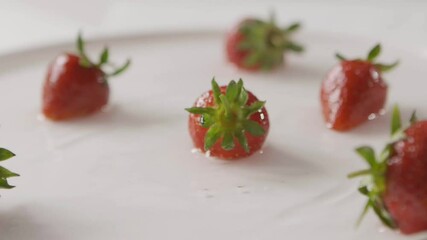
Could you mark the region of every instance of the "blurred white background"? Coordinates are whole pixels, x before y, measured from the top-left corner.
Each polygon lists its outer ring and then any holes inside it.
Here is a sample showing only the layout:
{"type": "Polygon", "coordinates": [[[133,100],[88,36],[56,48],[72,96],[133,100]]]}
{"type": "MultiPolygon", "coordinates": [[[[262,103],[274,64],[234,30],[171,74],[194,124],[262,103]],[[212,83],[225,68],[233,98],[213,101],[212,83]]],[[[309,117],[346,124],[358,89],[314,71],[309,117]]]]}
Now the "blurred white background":
{"type": "Polygon", "coordinates": [[[391,41],[418,45],[424,48],[427,47],[427,1],[405,0],[318,0],[302,0],[298,1],[284,0],[181,0],[66,0],[0,0],[0,27],[2,34],[0,41],[0,53],[12,52],[40,45],[66,41],[73,41],[78,30],[83,29],[87,37],[118,35],[116,34],[189,29],[215,29],[224,30],[230,27],[237,20],[247,15],[266,16],[274,9],[280,23],[284,23],[294,20],[301,20],[304,24],[306,30],[315,31],[337,32],[347,34],[370,37],[379,41],[391,41]]]}

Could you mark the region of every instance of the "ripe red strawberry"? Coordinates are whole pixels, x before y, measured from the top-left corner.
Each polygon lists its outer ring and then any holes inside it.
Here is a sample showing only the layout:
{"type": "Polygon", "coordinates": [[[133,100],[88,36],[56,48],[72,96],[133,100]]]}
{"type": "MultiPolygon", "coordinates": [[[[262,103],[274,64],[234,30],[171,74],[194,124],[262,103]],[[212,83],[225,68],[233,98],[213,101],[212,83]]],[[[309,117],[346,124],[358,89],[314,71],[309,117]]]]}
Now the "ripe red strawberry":
{"type": "Polygon", "coordinates": [[[269,120],[267,112],[264,106],[265,102],[260,101],[250,92],[245,90],[242,79],[238,83],[231,81],[228,86],[219,87],[215,80],[212,80],[212,90],[201,95],[195,102],[194,107],[186,109],[190,113],[189,120],[189,129],[194,145],[203,152],[209,151],[211,156],[223,159],[236,159],[248,156],[261,149],[269,131],[269,120]]]}
{"type": "Polygon", "coordinates": [[[346,131],[358,126],[366,121],[373,118],[378,114],[380,114],[386,101],[387,93],[387,86],[382,77],[382,73],[388,71],[397,66],[398,62],[388,65],[380,64],[374,62],[382,50],[380,45],[376,45],[369,53],[366,60],[359,59],[353,60],[347,60],[339,54],[336,55],[340,60],[340,64],[336,66],[332,69],[324,80],[321,87],[321,102],[324,118],[328,127],[338,131],[346,131]]]}
{"type": "MultiPolygon", "coordinates": [[[[15,177],[19,176],[19,175],[13,172],[12,172],[5,168],[0,166],[0,188],[9,189],[14,188],[14,186],[9,185],[8,180],[8,178],[15,177]]],[[[0,161],[4,161],[9,159],[15,156],[15,154],[8,150],[3,148],[0,148],[0,161]]]]}
{"type": "Polygon", "coordinates": [[[392,133],[394,140],[392,143],[388,144],[378,159],[376,157],[373,149],[369,147],[361,147],[356,150],[368,163],[371,168],[348,175],[352,177],[364,175],[369,175],[371,180],[369,183],[360,187],[359,191],[369,198],[364,213],[366,212],[368,208],[372,207],[384,224],[392,228],[398,228],[403,234],[412,234],[427,230],[427,189],[426,185],[427,179],[427,121],[417,121],[414,113],[411,119],[411,126],[402,131],[399,108],[395,107],[392,122],[392,133]]]}
{"type": "Polygon", "coordinates": [[[226,49],[228,60],[239,68],[251,71],[264,70],[270,70],[282,64],[284,59],[284,53],[290,51],[299,53],[303,51],[303,47],[295,43],[290,40],[290,35],[300,28],[300,23],[295,23],[284,29],[278,28],[273,18],[269,22],[251,18],[242,21],[228,34],[226,42],[226,49]]]}
{"type": "Polygon", "coordinates": [[[110,73],[106,73],[103,69],[106,65],[110,65],[108,48],[105,48],[100,58],[99,63],[95,64],[85,55],[84,42],[79,34],[77,42],[78,55],[72,54],[63,54],[57,57],[49,67],[43,91],[43,112],[46,117],[52,120],[64,120],[72,118],[84,116],[99,111],[108,103],[109,91],[108,78],[119,74],[126,70],[130,64],[129,60],[121,67],[114,70],[110,73]]]}

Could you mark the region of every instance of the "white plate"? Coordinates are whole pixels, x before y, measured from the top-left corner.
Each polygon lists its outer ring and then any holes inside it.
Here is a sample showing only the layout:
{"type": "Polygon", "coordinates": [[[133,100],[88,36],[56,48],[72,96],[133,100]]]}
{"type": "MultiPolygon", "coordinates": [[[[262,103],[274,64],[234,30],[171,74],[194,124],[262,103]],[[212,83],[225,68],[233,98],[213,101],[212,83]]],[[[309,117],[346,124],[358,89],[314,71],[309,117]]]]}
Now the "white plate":
{"type": "MultiPolygon", "coordinates": [[[[4,163],[9,168],[23,175],[10,181],[18,187],[9,191],[1,191],[0,208],[0,238],[10,240],[83,239],[195,239],[199,240],[238,239],[388,239],[408,239],[384,228],[371,212],[357,230],[354,226],[365,199],[357,193],[358,180],[350,181],[346,179],[346,173],[366,167],[352,150],[360,144],[371,144],[378,148],[388,139],[389,113],[347,134],[339,134],[325,128],[319,109],[319,86],[324,75],[336,62],[333,56],[337,49],[347,56],[364,56],[375,41],[322,33],[305,33],[298,36],[307,47],[307,52],[301,56],[289,56],[286,67],[273,73],[255,74],[240,72],[225,62],[223,51],[223,33],[191,33],[187,32],[124,37],[112,39],[101,39],[88,46],[93,54],[101,49],[102,43],[108,43],[117,62],[131,55],[133,64],[129,71],[116,79],[111,79],[112,95],[109,107],[105,112],[83,119],[70,122],[56,123],[39,120],[41,88],[47,65],[57,54],[72,48],[71,44],[46,47],[0,57],[0,145],[14,151],[18,157],[4,163]],[[187,114],[184,110],[203,92],[210,88],[210,81],[213,76],[222,84],[241,77],[245,80],[246,87],[262,99],[267,100],[267,108],[271,117],[271,130],[263,152],[242,161],[230,162],[206,158],[202,155],[191,151],[192,145],[187,129],[187,114]]],[[[386,62],[399,58],[403,62],[395,71],[386,75],[391,87],[387,110],[395,102],[399,102],[406,117],[414,107],[418,109],[420,116],[427,116],[425,100],[427,58],[417,49],[406,49],[385,43],[382,59],[386,62]]]]}

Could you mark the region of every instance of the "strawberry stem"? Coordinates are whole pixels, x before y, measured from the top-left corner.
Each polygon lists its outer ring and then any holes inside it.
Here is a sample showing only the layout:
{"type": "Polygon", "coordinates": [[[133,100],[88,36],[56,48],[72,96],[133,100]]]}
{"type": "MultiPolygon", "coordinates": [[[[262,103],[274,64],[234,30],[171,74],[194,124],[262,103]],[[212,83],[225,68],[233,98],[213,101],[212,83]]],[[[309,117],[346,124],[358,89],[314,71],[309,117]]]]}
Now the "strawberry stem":
{"type": "Polygon", "coordinates": [[[94,64],[90,59],[86,53],[85,48],[85,43],[82,36],[81,32],[79,32],[76,43],[77,49],[78,54],[80,58],[80,65],[83,67],[88,68],[95,67],[99,68],[104,72],[105,76],[110,77],[116,76],[122,73],[127,70],[131,63],[130,59],[127,60],[122,66],[115,68],[113,68],[111,72],[107,73],[103,68],[103,67],[108,66],[114,66],[114,64],[109,62],[109,51],[108,47],[104,47],[104,48],[99,58],[99,60],[98,64],[94,64]]]}
{"type": "Polygon", "coordinates": [[[251,115],[261,110],[264,106],[265,102],[257,101],[248,106],[247,104],[248,98],[248,94],[241,79],[236,83],[235,81],[231,81],[228,85],[224,94],[222,93],[220,88],[214,78],[211,82],[215,107],[207,107],[205,108],[195,107],[184,109],[192,114],[200,115],[200,123],[202,127],[208,128],[205,138],[205,143],[204,147],[207,152],[217,141],[222,140],[221,147],[225,150],[229,151],[235,148],[235,138],[245,151],[249,153],[250,149],[245,134],[248,133],[254,136],[261,136],[265,134],[265,130],[256,122],[249,119],[251,115]]]}

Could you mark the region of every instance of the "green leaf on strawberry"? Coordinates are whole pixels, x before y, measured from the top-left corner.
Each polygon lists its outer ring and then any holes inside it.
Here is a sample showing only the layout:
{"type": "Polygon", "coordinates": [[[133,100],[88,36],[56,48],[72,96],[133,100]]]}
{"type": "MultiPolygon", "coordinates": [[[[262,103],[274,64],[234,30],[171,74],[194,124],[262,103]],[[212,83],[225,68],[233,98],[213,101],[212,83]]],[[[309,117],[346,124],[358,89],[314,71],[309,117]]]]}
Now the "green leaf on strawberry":
{"type": "MultiPolygon", "coordinates": [[[[390,64],[388,64],[378,63],[374,61],[379,57],[380,54],[382,49],[381,44],[377,44],[370,50],[366,58],[367,59],[362,59],[358,58],[352,60],[359,61],[364,61],[372,63],[376,68],[382,72],[387,72],[393,69],[399,65],[399,61],[396,61],[390,64]]],[[[336,53],[335,55],[338,60],[341,61],[348,61],[349,59],[345,57],[341,54],[340,53],[336,53]]]]}
{"type": "Polygon", "coordinates": [[[247,139],[245,135],[246,132],[254,136],[261,136],[265,134],[265,130],[257,122],[250,120],[251,116],[261,110],[264,106],[265,102],[261,101],[256,101],[249,105],[247,105],[248,99],[248,94],[243,85],[243,81],[241,79],[236,83],[235,81],[231,81],[228,85],[224,94],[221,92],[220,88],[214,78],[211,83],[212,87],[213,96],[215,104],[213,107],[197,107],[187,108],[186,110],[193,114],[201,114],[203,121],[201,121],[203,127],[208,129],[204,142],[204,149],[208,150],[222,138],[221,148],[228,151],[235,148],[235,141],[236,139],[246,152],[250,152],[247,139]]]}
{"type": "MultiPolygon", "coordinates": [[[[5,168],[0,166],[0,188],[9,189],[14,188],[14,186],[9,185],[8,180],[8,178],[15,177],[19,176],[19,174],[13,172],[5,168]]],[[[8,150],[3,148],[0,148],[0,161],[4,161],[9,159],[15,156],[15,154],[8,150]]]]}
{"type": "MultiPolygon", "coordinates": [[[[393,109],[390,132],[392,140],[389,144],[386,145],[380,155],[377,157],[374,150],[368,146],[363,146],[356,149],[356,152],[365,160],[369,167],[370,168],[358,171],[349,174],[347,178],[353,178],[363,176],[368,177],[368,181],[364,181],[358,191],[369,199],[368,200],[358,221],[359,224],[368,210],[372,208],[381,221],[388,227],[395,230],[398,226],[390,214],[383,200],[383,196],[386,190],[386,176],[389,158],[393,155],[393,147],[396,142],[406,138],[405,134],[405,130],[402,126],[401,116],[399,108],[397,104],[393,109]]],[[[417,120],[415,112],[411,116],[410,124],[414,124],[417,120]]],[[[370,52],[371,57],[376,55],[379,50],[373,50],[370,52]]]]}
{"type": "Polygon", "coordinates": [[[282,63],[283,61],[283,55],[286,51],[300,53],[305,49],[301,45],[291,40],[291,35],[295,32],[300,29],[301,25],[300,23],[293,23],[283,29],[278,27],[273,18],[269,21],[264,21],[256,19],[244,22],[240,28],[240,32],[244,39],[238,44],[238,49],[247,51],[248,53],[243,62],[245,66],[249,68],[259,66],[265,70],[269,70],[282,63]]]}
{"type": "Polygon", "coordinates": [[[80,58],[80,65],[87,68],[93,67],[97,67],[101,69],[106,66],[113,66],[113,67],[112,71],[108,73],[103,69],[103,71],[107,77],[111,77],[116,76],[127,70],[131,63],[130,59],[127,60],[123,65],[119,67],[115,67],[114,64],[110,63],[109,60],[109,49],[105,46],[99,58],[99,62],[94,64],[93,60],[92,62],[86,53],[85,47],[85,43],[82,37],[81,33],[79,33],[78,36],[76,43],[77,51],[80,58]]]}

